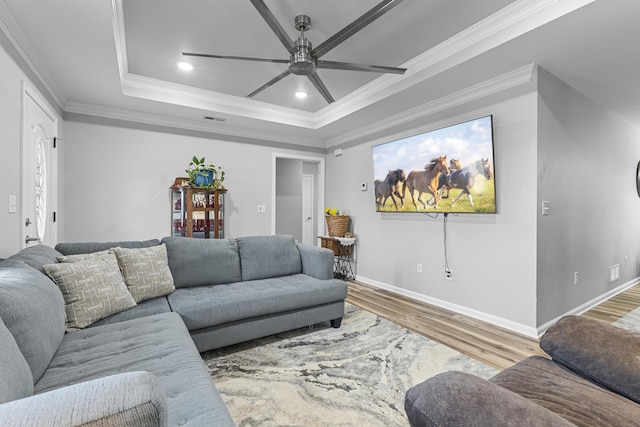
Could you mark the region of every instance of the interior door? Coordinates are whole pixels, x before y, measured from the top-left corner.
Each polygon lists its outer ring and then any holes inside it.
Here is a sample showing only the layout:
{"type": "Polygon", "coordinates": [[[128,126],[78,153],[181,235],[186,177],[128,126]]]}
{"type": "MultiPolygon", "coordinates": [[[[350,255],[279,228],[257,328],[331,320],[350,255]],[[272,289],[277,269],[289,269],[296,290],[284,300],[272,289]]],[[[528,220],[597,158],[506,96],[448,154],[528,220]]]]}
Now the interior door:
{"type": "Polygon", "coordinates": [[[57,236],[55,212],[56,208],[57,173],[56,168],[57,161],[55,148],[57,129],[57,118],[38,93],[27,85],[23,83],[22,107],[23,111],[22,138],[22,219],[23,231],[21,237],[21,243],[23,247],[40,243],[44,243],[53,246],[56,242],[57,236]]]}
{"type": "Polygon", "coordinates": [[[302,177],[302,241],[304,244],[313,245],[314,243],[313,228],[313,202],[314,198],[313,189],[313,175],[303,174],[302,177]]]}

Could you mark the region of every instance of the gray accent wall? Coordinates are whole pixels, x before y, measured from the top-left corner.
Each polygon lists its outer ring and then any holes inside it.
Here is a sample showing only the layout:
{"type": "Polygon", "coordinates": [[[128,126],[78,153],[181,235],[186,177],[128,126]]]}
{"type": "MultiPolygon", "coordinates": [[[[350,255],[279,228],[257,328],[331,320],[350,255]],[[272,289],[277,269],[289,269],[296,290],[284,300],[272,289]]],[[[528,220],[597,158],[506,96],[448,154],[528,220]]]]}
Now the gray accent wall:
{"type": "Polygon", "coordinates": [[[531,83],[415,122],[405,130],[358,145],[344,147],[342,156],[327,155],[327,178],[326,205],[348,210],[353,217],[354,233],[358,236],[357,257],[357,276],[361,280],[469,314],[483,317],[524,332],[531,332],[536,326],[536,232],[537,137],[535,81],[531,83]],[[494,117],[495,172],[498,214],[473,214],[449,216],[447,239],[449,265],[453,273],[453,280],[445,280],[443,215],[434,218],[418,213],[379,213],[375,211],[373,183],[372,146],[454,124],[490,114],[494,117]],[[368,182],[368,191],[361,191],[361,182],[368,182]],[[417,273],[416,263],[422,263],[423,273],[417,273]]]}
{"type": "Polygon", "coordinates": [[[550,212],[548,216],[537,216],[537,302],[537,325],[542,325],[607,293],[615,292],[619,287],[635,280],[640,274],[640,199],[636,193],[635,178],[637,164],[640,159],[640,130],[623,119],[608,112],[546,70],[539,68],[538,89],[538,176],[537,205],[541,207],[542,200],[549,201],[550,212]],[[609,267],[620,264],[620,279],[609,284],[609,267]],[[574,285],[574,272],[578,272],[578,284],[574,285]]]}

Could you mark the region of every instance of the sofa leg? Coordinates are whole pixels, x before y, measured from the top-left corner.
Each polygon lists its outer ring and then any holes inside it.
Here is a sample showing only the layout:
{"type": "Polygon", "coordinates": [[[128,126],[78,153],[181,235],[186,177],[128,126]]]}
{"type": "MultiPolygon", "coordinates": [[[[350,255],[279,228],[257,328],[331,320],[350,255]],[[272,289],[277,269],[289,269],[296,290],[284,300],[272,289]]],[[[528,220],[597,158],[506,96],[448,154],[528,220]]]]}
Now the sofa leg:
{"type": "Polygon", "coordinates": [[[334,319],[330,321],[333,328],[340,328],[341,324],[342,318],[337,318],[339,319],[334,319]]]}

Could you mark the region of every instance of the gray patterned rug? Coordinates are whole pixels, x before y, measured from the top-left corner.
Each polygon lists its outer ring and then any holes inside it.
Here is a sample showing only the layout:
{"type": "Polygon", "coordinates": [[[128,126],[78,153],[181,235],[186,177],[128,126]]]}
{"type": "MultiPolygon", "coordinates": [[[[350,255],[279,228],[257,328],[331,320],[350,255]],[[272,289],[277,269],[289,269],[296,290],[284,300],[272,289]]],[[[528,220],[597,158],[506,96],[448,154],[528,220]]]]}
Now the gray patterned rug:
{"type": "Polygon", "coordinates": [[[640,307],[627,314],[617,321],[612,323],[612,324],[621,328],[629,330],[640,333],[640,307]]]}
{"type": "Polygon", "coordinates": [[[443,371],[456,370],[468,372],[487,378],[496,374],[497,370],[361,309],[348,304],[341,328],[335,329],[328,326],[319,326],[313,330],[303,329],[205,353],[203,358],[237,426],[408,426],[403,406],[404,394],[412,386],[443,371]]]}

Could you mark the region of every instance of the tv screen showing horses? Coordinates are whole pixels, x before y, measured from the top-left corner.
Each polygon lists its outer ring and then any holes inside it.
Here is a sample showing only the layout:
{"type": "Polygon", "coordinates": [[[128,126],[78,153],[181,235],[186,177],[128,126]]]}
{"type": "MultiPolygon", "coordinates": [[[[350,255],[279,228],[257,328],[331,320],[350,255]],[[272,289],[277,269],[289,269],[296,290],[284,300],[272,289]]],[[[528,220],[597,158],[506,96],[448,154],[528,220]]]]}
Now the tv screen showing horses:
{"type": "Polygon", "coordinates": [[[374,182],[376,210],[380,212],[492,213],[496,213],[496,194],[495,190],[492,116],[487,116],[398,140],[374,146],[373,151],[374,182]]]}

